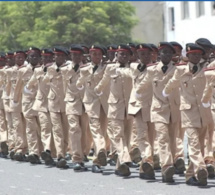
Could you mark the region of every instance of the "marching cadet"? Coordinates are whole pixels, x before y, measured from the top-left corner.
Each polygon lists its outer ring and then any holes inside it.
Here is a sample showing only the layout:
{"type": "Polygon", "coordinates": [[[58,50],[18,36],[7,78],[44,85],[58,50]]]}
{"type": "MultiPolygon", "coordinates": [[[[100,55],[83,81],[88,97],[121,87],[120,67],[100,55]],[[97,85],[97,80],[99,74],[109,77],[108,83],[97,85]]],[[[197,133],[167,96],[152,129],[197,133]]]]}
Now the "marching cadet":
{"type": "Polygon", "coordinates": [[[152,63],[157,63],[158,61],[158,56],[159,52],[157,46],[155,46],[155,45],[151,43],[149,44],[152,49],[153,49],[152,56],[152,63]]]}
{"type": "Polygon", "coordinates": [[[54,53],[49,49],[43,49],[41,53],[42,63],[44,65],[36,67],[33,74],[31,78],[28,82],[25,88],[25,90],[30,92],[31,93],[36,87],[37,85],[37,91],[34,103],[33,104],[32,109],[38,113],[41,131],[41,139],[43,146],[44,150],[41,154],[41,158],[44,160],[46,165],[55,165],[54,161],[52,157],[54,156],[53,153],[55,153],[55,149],[53,145],[52,125],[51,123],[50,114],[48,108],[48,102],[47,95],[49,92],[50,87],[46,84],[43,82],[44,74],[47,70],[48,66],[52,65],[53,57],[54,53]]]}
{"type": "Polygon", "coordinates": [[[67,118],[65,112],[65,104],[64,100],[65,96],[65,87],[60,69],[61,69],[61,67],[65,65],[66,60],[67,56],[67,51],[60,47],[55,47],[53,51],[54,53],[54,59],[55,61],[51,66],[47,67],[47,72],[43,79],[44,84],[48,84],[50,85],[50,89],[48,95],[48,109],[49,109],[52,126],[53,136],[57,154],[57,167],[60,168],[68,168],[67,162],[66,162],[65,158],[65,154],[68,148],[68,123],[67,118]]]}
{"type": "Polygon", "coordinates": [[[162,178],[163,182],[174,182],[173,177],[175,172],[174,163],[178,169],[185,166],[182,161],[174,157],[176,145],[175,147],[176,132],[178,131],[180,119],[179,104],[179,90],[175,89],[173,93],[167,98],[163,98],[162,91],[166,84],[173,75],[176,68],[171,60],[173,55],[175,51],[174,47],[168,42],[160,42],[159,47],[159,52],[161,60],[158,65],[152,66],[147,69],[147,73],[144,78],[136,89],[136,96],[139,100],[142,96],[143,92],[153,85],[153,94],[151,110],[151,122],[154,122],[156,132],[158,137],[159,145],[159,157],[160,155],[162,178]]]}
{"type": "Polygon", "coordinates": [[[108,60],[107,63],[112,62],[113,62],[113,61],[115,58],[115,54],[117,49],[117,45],[111,44],[112,45],[108,45],[107,48],[107,56],[108,60]]]}
{"type": "Polygon", "coordinates": [[[70,49],[70,50],[72,61],[71,63],[67,63],[68,65],[61,68],[61,72],[65,83],[65,97],[64,101],[66,102],[66,113],[69,125],[69,138],[71,143],[72,153],[72,161],[74,164],[74,168],[73,166],[74,171],[77,171],[86,170],[86,169],[83,162],[84,152],[84,148],[82,142],[82,137],[85,136],[87,130],[88,124],[88,120],[86,112],[85,114],[84,106],[82,101],[83,97],[83,93],[78,90],[76,86],[76,82],[78,79],[80,72],[79,67],[84,64],[82,63],[84,51],[82,47],[78,45],[72,45],[70,49]]]}
{"type": "MultiPolygon", "coordinates": [[[[177,133],[176,131],[176,146],[175,155],[177,158],[181,158],[181,162],[183,160],[184,162],[184,137],[185,129],[183,128],[181,128],[181,124],[177,133]]],[[[182,53],[183,47],[177,42],[173,41],[171,42],[170,42],[173,46],[176,52],[173,56],[172,61],[178,65],[185,65],[188,63],[182,63],[182,53]]],[[[185,169],[185,165],[183,168],[182,166],[180,170],[175,167],[176,168],[175,171],[176,174],[183,174],[186,168],[185,169]]]]}
{"type": "MultiPolygon", "coordinates": [[[[159,170],[161,169],[160,164],[159,152],[159,148],[158,137],[156,131],[154,131],[154,149],[153,154],[154,152],[153,158],[154,166],[154,170],[159,170]]],[[[151,59],[153,64],[156,65],[158,64],[158,54],[159,52],[157,46],[151,43],[149,43],[149,45],[153,50],[153,52],[151,52],[151,59]]]]}
{"type": "Polygon", "coordinates": [[[117,63],[110,64],[106,67],[105,72],[102,79],[95,88],[95,91],[99,97],[105,91],[105,87],[110,83],[110,93],[108,99],[108,134],[112,135],[114,136],[109,136],[110,139],[117,151],[118,157],[115,173],[120,176],[129,176],[130,174],[129,166],[131,159],[134,160],[139,157],[139,150],[137,144],[134,139],[134,137],[131,133],[133,125],[133,121],[131,116],[128,116],[128,103],[132,87],[132,82],[131,78],[120,76],[115,74],[116,68],[122,68],[129,67],[128,63],[131,55],[132,55],[132,51],[128,45],[122,44],[117,47],[117,63]],[[130,150],[130,155],[128,154],[130,150]]]}
{"type": "Polygon", "coordinates": [[[206,82],[206,78],[204,74],[204,70],[200,63],[201,56],[205,54],[204,48],[192,43],[186,45],[187,56],[190,62],[186,65],[182,65],[177,67],[173,76],[166,85],[163,91],[163,95],[168,98],[170,94],[175,93],[171,91],[176,88],[181,87],[180,94],[180,101],[181,99],[180,107],[182,124],[182,128],[185,128],[188,138],[188,147],[189,153],[190,163],[186,172],[186,184],[191,185],[196,185],[203,186],[207,185],[207,175],[208,175],[206,167],[204,160],[204,143],[205,135],[207,131],[207,127],[212,119],[210,108],[204,108],[201,102],[202,96],[205,86],[206,82]]]}
{"type": "MultiPolygon", "coordinates": [[[[215,161],[213,157],[213,149],[212,147],[213,141],[214,125],[212,120],[210,124],[208,124],[207,132],[205,138],[205,146],[206,144],[204,155],[205,163],[206,163],[209,174],[208,176],[211,178],[215,177],[215,175],[214,170],[212,165],[213,163],[214,165],[215,161]],[[212,171],[213,169],[213,173],[212,171]]],[[[209,40],[205,38],[200,38],[196,40],[196,44],[202,47],[205,51],[205,53],[202,57],[200,61],[200,65],[205,68],[208,67],[211,67],[211,65],[209,66],[209,56],[211,55],[213,48],[213,46],[209,40]]]]}
{"type": "Polygon", "coordinates": [[[130,63],[135,62],[139,61],[138,60],[138,57],[136,49],[136,45],[133,43],[128,43],[127,45],[129,46],[132,52],[132,54],[129,61],[130,63]]]}
{"type": "Polygon", "coordinates": [[[89,62],[90,62],[89,55],[89,50],[88,46],[84,45],[86,44],[81,44],[81,48],[82,47],[84,51],[83,60],[83,64],[85,64],[89,62]]]}
{"type": "MultiPolygon", "coordinates": [[[[4,106],[2,96],[3,98],[3,86],[0,90],[0,122],[0,155],[3,157],[7,157],[8,153],[8,148],[7,143],[8,137],[6,121],[5,114],[4,106]]],[[[4,53],[0,53],[0,80],[4,80],[4,72],[3,72],[5,68],[6,62],[6,58],[4,53]]]]}
{"type": "Polygon", "coordinates": [[[10,97],[10,105],[12,116],[13,127],[15,136],[15,147],[13,151],[11,151],[10,155],[11,159],[14,159],[18,161],[23,161],[27,160],[25,155],[27,151],[28,145],[27,147],[27,142],[25,126],[25,122],[22,111],[22,93],[15,94],[15,90],[19,80],[18,70],[24,66],[26,55],[24,51],[16,51],[15,53],[14,51],[15,62],[15,66],[12,67],[7,73],[7,80],[11,83],[10,92],[9,91],[10,97]],[[13,98],[15,97],[16,99],[13,98]]]}
{"type": "Polygon", "coordinates": [[[8,72],[11,72],[11,68],[15,65],[14,54],[14,52],[7,52],[5,56],[6,58],[6,65],[4,69],[2,69],[2,70],[4,74],[1,78],[4,84],[3,85],[3,92],[2,96],[4,107],[5,115],[7,124],[8,136],[7,141],[9,153],[13,154],[13,152],[11,153],[12,152],[15,146],[15,135],[13,127],[12,116],[11,110],[10,107],[10,96],[9,98],[10,93],[11,81],[10,83],[7,79],[7,76],[8,72]]]}
{"type": "Polygon", "coordinates": [[[107,98],[109,94],[109,90],[107,86],[105,92],[102,96],[98,97],[94,91],[95,86],[97,85],[102,78],[106,67],[102,62],[102,56],[104,55],[104,51],[102,47],[98,45],[92,45],[90,48],[90,55],[92,62],[86,66],[81,68],[80,77],[77,82],[77,88],[81,89],[85,88],[83,102],[87,113],[89,118],[89,124],[93,139],[95,152],[94,154],[92,170],[93,173],[101,173],[102,171],[101,166],[106,166],[107,162],[106,157],[106,143],[105,139],[107,135],[107,113],[108,109],[107,98]]]}
{"type": "Polygon", "coordinates": [[[145,179],[155,179],[155,174],[153,168],[153,146],[154,126],[150,119],[150,110],[152,99],[152,87],[147,90],[143,92],[141,100],[137,100],[135,96],[136,92],[136,88],[142,80],[146,74],[147,70],[147,65],[149,65],[151,61],[151,53],[154,50],[147,44],[140,44],[136,46],[138,56],[140,60],[140,63],[131,63],[130,68],[124,69],[116,69],[117,74],[121,74],[132,78],[133,84],[131,95],[129,100],[128,113],[129,114],[134,116],[137,132],[137,138],[139,147],[141,154],[142,159],[140,169],[140,178],[145,179]]]}
{"type": "Polygon", "coordinates": [[[41,146],[40,142],[41,138],[40,133],[40,127],[37,112],[32,109],[34,103],[37,90],[37,86],[30,91],[26,90],[25,86],[32,76],[35,68],[40,65],[41,52],[38,48],[34,47],[30,47],[28,51],[28,62],[30,63],[19,68],[17,73],[18,77],[15,89],[14,90],[14,94],[13,98],[14,102],[18,102],[20,95],[22,95],[22,111],[25,118],[26,126],[26,131],[29,154],[28,157],[28,161],[33,164],[39,164],[41,163],[39,158],[40,156],[41,150],[41,146]]]}

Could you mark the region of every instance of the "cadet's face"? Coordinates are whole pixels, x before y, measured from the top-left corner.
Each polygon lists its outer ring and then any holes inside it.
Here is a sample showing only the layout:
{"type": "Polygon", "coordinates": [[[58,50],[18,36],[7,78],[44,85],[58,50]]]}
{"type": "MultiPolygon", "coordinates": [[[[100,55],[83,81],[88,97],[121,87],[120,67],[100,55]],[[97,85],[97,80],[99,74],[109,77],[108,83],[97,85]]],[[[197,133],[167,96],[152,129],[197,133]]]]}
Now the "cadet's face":
{"type": "Polygon", "coordinates": [[[66,54],[62,53],[55,53],[54,58],[55,61],[57,65],[62,65],[66,60],[66,54]]]}
{"type": "Polygon", "coordinates": [[[83,59],[83,55],[81,51],[81,53],[77,53],[73,52],[71,54],[71,58],[72,60],[75,64],[79,64],[83,59]]]}
{"type": "Polygon", "coordinates": [[[158,55],[158,53],[154,51],[154,52],[151,53],[151,58],[153,63],[157,61],[158,55]]]}
{"type": "Polygon", "coordinates": [[[129,59],[130,61],[130,56],[131,56],[129,51],[118,51],[117,54],[117,60],[121,63],[123,64],[128,63],[129,59]]]}
{"type": "Polygon", "coordinates": [[[43,55],[42,58],[42,63],[45,64],[53,62],[53,55],[43,55]]]}
{"type": "Polygon", "coordinates": [[[40,54],[38,53],[40,52],[35,51],[31,51],[28,55],[29,63],[34,66],[35,66],[40,62],[41,58],[40,54]]]}
{"type": "Polygon", "coordinates": [[[193,53],[191,53],[187,54],[188,59],[191,63],[196,64],[198,64],[200,61],[202,57],[202,54],[197,52],[193,53]]]}
{"type": "Polygon", "coordinates": [[[0,67],[7,65],[6,64],[6,60],[0,60],[0,67]]]}
{"type": "Polygon", "coordinates": [[[138,56],[141,62],[146,65],[150,63],[151,61],[151,53],[149,49],[145,49],[147,50],[141,50],[143,51],[139,50],[141,51],[137,51],[138,56]]]}
{"type": "Polygon", "coordinates": [[[13,57],[7,57],[7,64],[10,66],[14,66],[15,64],[15,58],[13,57]]]}
{"type": "Polygon", "coordinates": [[[172,59],[173,53],[172,49],[168,47],[163,48],[160,52],[160,56],[161,60],[163,63],[164,64],[166,65],[169,64],[172,59]]]}
{"type": "Polygon", "coordinates": [[[95,50],[97,51],[90,51],[90,53],[91,61],[95,64],[99,64],[101,61],[103,56],[101,51],[99,50],[95,50]]]}
{"type": "Polygon", "coordinates": [[[113,51],[107,51],[107,56],[110,61],[114,61],[113,60],[115,57],[115,52],[113,51]]]}
{"type": "Polygon", "coordinates": [[[138,58],[137,52],[135,48],[131,48],[131,49],[133,53],[133,55],[131,55],[130,60],[131,62],[135,62],[138,58]]]}
{"type": "Polygon", "coordinates": [[[176,51],[175,55],[174,53],[173,56],[172,61],[177,62],[179,61],[181,54],[182,50],[178,47],[174,47],[176,51]]]}
{"type": "Polygon", "coordinates": [[[15,57],[15,63],[19,66],[23,65],[26,58],[24,54],[20,53],[22,54],[17,54],[15,57]]]}
{"type": "Polygon", "coordinates": [[[202,57],[206,60],[207,60],[213,51],[211,48],[207,47],[203,47],[205,51],[205,53],[202,57]]]}

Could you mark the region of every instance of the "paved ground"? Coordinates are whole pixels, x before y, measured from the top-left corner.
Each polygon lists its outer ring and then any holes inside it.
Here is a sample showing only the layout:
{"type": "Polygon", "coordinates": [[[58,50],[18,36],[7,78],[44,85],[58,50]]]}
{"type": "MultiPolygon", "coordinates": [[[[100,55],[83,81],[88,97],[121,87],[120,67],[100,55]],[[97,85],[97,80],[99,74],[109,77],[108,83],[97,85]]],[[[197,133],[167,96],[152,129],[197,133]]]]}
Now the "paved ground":
{"type": "Polygon", "coordinates": [[[191,194],[200,195],[215,195],[215,180],[208,180],[208,187],[202,188],[186,186],[184,176],[175,176],[175,185],[168,185],[161,182],[161,173],[156,171],[156,181],[147,181],[139,179],[138,169],[133,168],[131,169],[132,175],[127,178],[122,178],[114,175],[114,167],[107,166],[103,174],[93,174],[91,171],[91,162],[87,163],[90,169],[86,172],[76,173],[72,170],[74,169],[60,170],[54,167],[51,168],[44,165],[30,165],[30,163],[23,163],[12,161],[9,159],[0,159],[0,195],[51,195],[102,195],[113,195],[117,194],[122,195],[126,194],[133,195],[139,194],[146,195],[193,195],[191,194]]]}

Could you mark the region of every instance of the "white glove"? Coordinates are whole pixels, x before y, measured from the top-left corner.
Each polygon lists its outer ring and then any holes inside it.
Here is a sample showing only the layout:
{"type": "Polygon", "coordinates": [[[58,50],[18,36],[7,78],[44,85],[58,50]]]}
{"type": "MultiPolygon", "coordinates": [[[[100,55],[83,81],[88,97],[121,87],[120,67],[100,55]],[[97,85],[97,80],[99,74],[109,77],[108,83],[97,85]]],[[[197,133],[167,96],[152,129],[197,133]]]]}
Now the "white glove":
{"type": "Polygon", "coordinates": [[[203,107],[206,108],[210,107],[210,102],[206,103],[204,103],[202,102],[203,107]]]}
{"type": "Polygon", "coordinates": [[[33,94],[33,92],[28,89],[26,85],[24,88],[24,92],[28,94],[33,94]]]}
{"type": "Polygon", "coordinates": [[[162,94],[164,97],[168,97],[169,95],[168,93],[167,95],[163,89],[162,94]]]}
{"type": "Polygon", "coordinates": [[[135,97],[138,99],[142,97],[142,95],[137,93],[135,93],[135,97]]]}

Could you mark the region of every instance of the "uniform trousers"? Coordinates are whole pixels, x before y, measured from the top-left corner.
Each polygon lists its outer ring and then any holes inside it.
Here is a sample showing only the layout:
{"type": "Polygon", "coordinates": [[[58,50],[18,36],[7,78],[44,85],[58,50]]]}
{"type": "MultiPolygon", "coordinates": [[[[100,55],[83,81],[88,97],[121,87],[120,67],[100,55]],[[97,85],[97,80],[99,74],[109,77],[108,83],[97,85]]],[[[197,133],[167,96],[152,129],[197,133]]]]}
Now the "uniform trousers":
{"type": "Polygon", "coordinates": [[[64,158],[65,156],[66,151],[68,150],[68,123],[67,118],[65,112],[50,112],[50,116],[52,124],[52,130],[53,134],[54,142],[56,148],[57,158],[64,158]]]}
{"type": "Polygon", "coordinates": [[[207,131],[206,128],[208,127],[202,128],[195,128],[189,127],[191,128],[186,128],[186,132],[188,139],[188,149],[190,161],[188,168],[186,171],[186,180],[187,180],[192,177],[195,176],[197,177],[198,170],[201,169],[205,169],[207,172],[206,167],[204,160],[204,144],[205,136],[207,131]]]}
{"type": "Polygon", "coordinates": [[[179,127],[179,122],[167,124],[160,122],[155,122],[154,125],[155,125],[155,129],[157,133],[159,145],[159,158],[160,156],[161,167],[162,173],[164,173],[168,167],[173,166],[174,162],[174,158],[176,145],[175,139],[176,141],[176,134],[177,130],[179,127]]]}
{"type": "Polygon", "coordinates": [[[123,119],[125,120],[115,119],[109,119],[108,121],[108,125],[107,130],[108,128],[108,134],[111,141],[115,148],[116,148],[118,156],[116,167],[117,168],[122,164],[127,162],[131,162],[131,158],[128,151],[128,146],[126,141],[125,132],[127,133],[130,131],[131,133],[131,128],[133,125],[133,120],[123,119]]]}
{"type": "Polygon", "coordinates": [[[7,127],[6,122],[4,109],[0,109],[0,143],[2,142],[6,142],[7,140],[7,127]]]}
{"type": "Polygon", "coordinates": [[[92,135],[93,140],[94,144],[95,154],[94,152],[93,163],[94,164],[100,165],[100,164],[97,157],[100,151],[106,152],[106,146],[105,137],[107,130],[107,118],[102,107],[100,109],[100,118],[89,117],[89,124],[92,135]]]}
{"type": "Polygon", "coordinates": [[[14,130],[15,136],[15,146],[14,150],[16,153],[20,153],[25,154],[27,151],[28,145],[27,147],[27,142],[25,126],[25,121],[22,113],[18,112],[12,112],[12,118],[14,130]]]}
{"type": "MultiPolygon", "coordinates": [[[[135,116],[135,120],[137,132],[137,138],[139,147],[141,154],[142,159],[142,163],[148,162],[149,163],[153,166],[153,144],[154,128],[154,124],[149,121],[144,121],[142,115],[142,111],[140,110],[135,116]]],[[[141,168],[140,166],[140,171],[142,171],[141,168]]]]}

